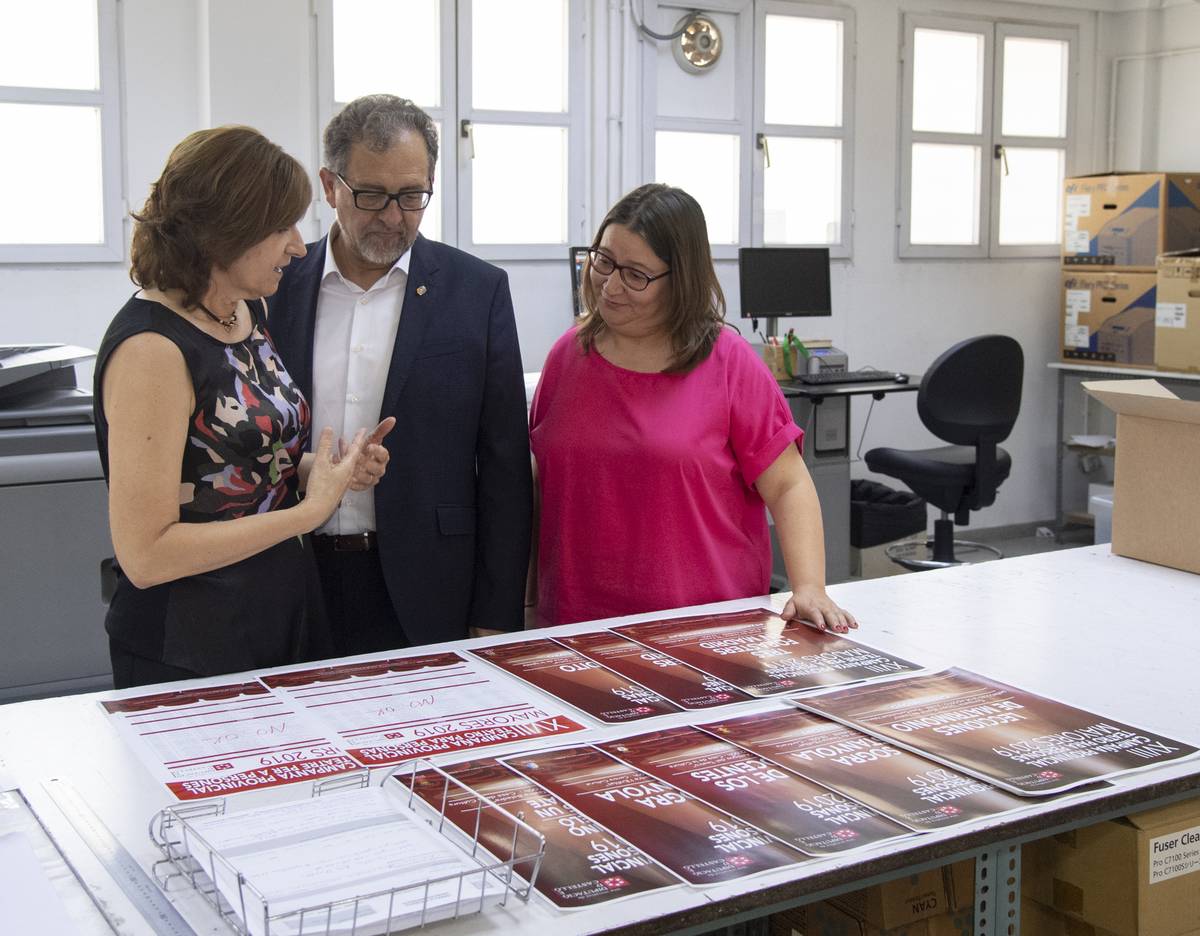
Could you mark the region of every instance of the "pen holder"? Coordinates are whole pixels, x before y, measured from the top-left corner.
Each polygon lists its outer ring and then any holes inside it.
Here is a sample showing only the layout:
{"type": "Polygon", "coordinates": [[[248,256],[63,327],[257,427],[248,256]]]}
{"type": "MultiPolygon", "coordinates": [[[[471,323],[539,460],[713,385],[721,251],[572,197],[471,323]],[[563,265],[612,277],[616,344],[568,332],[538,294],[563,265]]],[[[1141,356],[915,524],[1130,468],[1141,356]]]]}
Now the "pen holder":
{"type": "Polygon", "coordinates": [[[786,343],[778,345],[766,344],[762,345],[762,353],[763,359],[771,373],[778,381],[785,382],[793,380],[796,375],[807,372],[807,355],[803,352],[803,348],[799,341],[792,339],[786,343]]]}

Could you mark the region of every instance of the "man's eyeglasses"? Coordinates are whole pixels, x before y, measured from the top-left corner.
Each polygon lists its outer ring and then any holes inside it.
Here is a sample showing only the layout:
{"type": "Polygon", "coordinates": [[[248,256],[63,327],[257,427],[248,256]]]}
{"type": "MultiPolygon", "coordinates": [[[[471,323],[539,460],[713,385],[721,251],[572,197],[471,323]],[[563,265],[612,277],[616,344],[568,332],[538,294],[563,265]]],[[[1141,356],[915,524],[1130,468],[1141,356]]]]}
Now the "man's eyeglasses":
{"type": "Polygon", "coordinates": [[[405,191],[394,193],[388,193],[383,191],[354,189],[340,174],[334,173],[335,177],[351,192],[355,207],[361,210],[372,211],[384,211],[393,199],[402,211],[418,211],[426,208],[432,195],[432,191],[405,191]]]}
{"type": "Polygon", "coordinates": [[[631,267],[618,264],[609,256],[597,249],[589,249],[588,255],[591,268],[598,274],[606,277],[618,271],[621,279],[625,286],[634,291],[645,291],[651,283],[670,274],[671,270],[667,270],[660,274],[650,275],[631,267]]]}

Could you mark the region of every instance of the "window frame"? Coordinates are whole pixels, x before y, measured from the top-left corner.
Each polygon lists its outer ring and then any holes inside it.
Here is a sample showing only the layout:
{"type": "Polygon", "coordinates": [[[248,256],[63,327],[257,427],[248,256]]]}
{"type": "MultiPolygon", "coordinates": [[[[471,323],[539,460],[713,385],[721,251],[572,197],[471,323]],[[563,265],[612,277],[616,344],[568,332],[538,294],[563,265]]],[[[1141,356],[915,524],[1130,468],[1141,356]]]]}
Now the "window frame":
{"type": "Polygon", "coordinates": [[[1071,176],[1073,163],[1075,104],[1078,87],[1078,27],[920,14],[905,14],[901,56],[902,82],[897,190],[898,196],[898,256],[902,259],[956,259],[1059,258],[1062,243],[1039,245],[1000,245],[999,240],[1001,175],[1004,161],[996,156],[998,145],[1064,150],[1064,177],[1071,176]],[[917,28],[978,34],[984,38],[984,50],[981,131],[976,134],[913,131],[914,36],[917,28]],[[979,241],[978,245],[918,244],[911,243],[912,173],[912,148],[915,143],[979,145],[981,159],[979,201],[979,241]],[[1009,37],[1051,39],[1068,43],[1066,136],[1062,137],[1003,137],[999,131],[1003,105],[1003,39],[1009,37]]]}
{"type": "Polygon", "coordinates": [[[123,190],[120,67],[120,55],[117,0],[96,0],[99,88],[92,90],[0,86],[0,103],[95,107],[99,109],[102,194],[103,239],[100,243],[52,244],[40,243],[0,244],[0,264],[113,263],[125,259],[124,220],[127,208],[123,190]]]}
{"type": "Polygon", "coordinates": [[[770,243],[770,246],[828,247],[831,259],[849,259],[853,252],[854,81],[857,56],[854,9],[845,7],[798,4],[784,0],[756,0],[755,8],[754,53],[754,127],[752,131],[753,155],[752,246],[765,246],[765,153],[758,144],[759,134],[766,136],[768,148],[771,137],[810,139],[835,139],[841,142],[840,237],[838,243],[770,243]],[[766,19],[767,15],[781,15],[797,18],[840,21],[842,25],[842,50],[841,125],[836,127],[797,125],[767,124],[765,120],[765,61],[766,19]]]}
{"type": "MultiPolygon", "coordinates": [[[[739,168],[738,243],[710,245],[715,260],[736,260],[739,246],[763,246],[765,166],[762,151],[758,146],[758,133],[771,137],[841,139],[841,236],[839,244],[788,245],[829,247],[831,258],[850,259],[853,249],[854,86],[856,60],[855,11],[849,7],[792,2],[788,0],[711,0],[703,9],[737,17],[735,53],[737,57],[734,96],[739,112],[750,118],[716,119],[665,116],[658,113],[657,60],[659,43],[643,39],[642,72],[645,77],[641,101],[643,114],[642,177],[650,181],[657,177],[655,154],[658,131],[736,134],[739,138],[739,168]],[[765,125],[765,17],[769,14],[842,21],[842,126],[765,125]]],[[[664,30],[663,21],[673,22],[696,6],[683,0],[664,0],[652,5],[647,1],[642,12],[648,17],[647,8],[658,12],[655,29],[664,30]]]]}
{"type": "MultiPolygon", "coordinates": [[[[560,259],[565,249],[585,235],[585,157],[586,95],[584,81],[587,17],[586,0],[568,0],[568,104],[566,113],[478,110],[471,107],[471,0],[438,0],[441,41],[439,61],[441,106],[434,107],[415,102],[439,124],[439,163],[435,173],[435,188],[441,203],[441,241],[489,261],[560,259]],[[464,123],[557,126],[567,129],[567,226],[565,242],[534,244],[475,244],[471,233],[472,197],[472,141],[464,132],[464,123]]],[[[315,0],[317,21],[318,134],[322,134],[326,125],[344,102],[334,101],[333,0],[315,0]]],[[[320,233],[327,233],[335,215],[318,192],[320,233]]]]}

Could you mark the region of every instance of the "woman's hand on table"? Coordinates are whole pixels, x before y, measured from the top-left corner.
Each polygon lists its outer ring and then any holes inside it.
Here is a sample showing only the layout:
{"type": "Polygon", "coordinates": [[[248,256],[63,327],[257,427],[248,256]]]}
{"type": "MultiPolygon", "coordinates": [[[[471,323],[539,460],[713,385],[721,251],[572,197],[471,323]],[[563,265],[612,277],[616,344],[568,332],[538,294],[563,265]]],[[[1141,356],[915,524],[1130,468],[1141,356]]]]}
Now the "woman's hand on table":
{"type": "Polygon", "coordinates": [[[783,618],[801,622],[819,631],[829,631],[842,634],[859,627],[854,615],[839,606],[829,598],[823,587],[810,585],[795,587],[781,614],[783,618]]]}

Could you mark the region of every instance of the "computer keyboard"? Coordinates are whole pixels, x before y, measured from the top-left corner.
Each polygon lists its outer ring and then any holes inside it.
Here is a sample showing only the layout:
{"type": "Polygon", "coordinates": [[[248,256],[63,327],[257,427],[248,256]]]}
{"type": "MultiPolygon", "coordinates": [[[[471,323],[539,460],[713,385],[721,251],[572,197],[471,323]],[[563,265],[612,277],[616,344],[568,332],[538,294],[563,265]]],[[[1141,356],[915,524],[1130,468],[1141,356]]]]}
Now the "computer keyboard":
{"type": "Polygon", "coordinates": [[[842,371],[824,370],[814,374],[800,374],[795,377],[796,382],[808,385],[825,385],[886,382],[897,382],[897,373],[893,371],[868,370],[842,371]]]}

